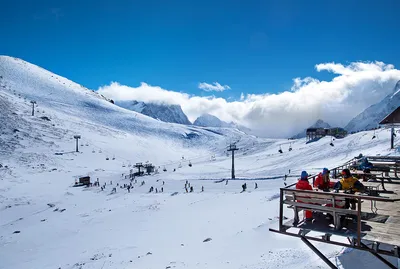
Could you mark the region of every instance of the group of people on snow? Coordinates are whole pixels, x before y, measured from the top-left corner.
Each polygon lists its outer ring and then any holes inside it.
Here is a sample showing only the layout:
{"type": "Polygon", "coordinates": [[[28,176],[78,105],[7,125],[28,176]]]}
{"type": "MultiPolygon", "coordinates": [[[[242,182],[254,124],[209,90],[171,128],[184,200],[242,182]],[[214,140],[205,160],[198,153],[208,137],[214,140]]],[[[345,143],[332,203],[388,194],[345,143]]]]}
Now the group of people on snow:
{"type": "MultiPolygon", "coordinates": [[[[340,180],[335,183],[330,181],[330,176],[329,178],[330,171],[325,167],[322,172],[318,174],[313,184],[315,189],[325,191],[329,191],[332,189],[337,192],[340,190],[353,193],[357,191],[360,192],[364,192],[365,188],[363,184],[356,178],[352,176],[349,169],[343,169],[341,173],[342,177],[340,180]]],[[[313,188],[309,182],[308,175],[307,171],[302,171],[299,179],[296,185],[296,189],[301,190],[313,190],[313,188]]],[[[346,202],[342,205],[335,205],[338,207],[345,208],[347,209],[351,207],[353,210],[355,207],[354,200],[346,198],[346,202]]],[[[313,221],[313,216],[312,211],[306,210],[305,213],[305,217],[306,221],[313,221]]],[[[298,199],[299,203],[302,200],[298,199]]],[[[328,206],[333,206],[331,205],[325,205],[328,206]]]]}

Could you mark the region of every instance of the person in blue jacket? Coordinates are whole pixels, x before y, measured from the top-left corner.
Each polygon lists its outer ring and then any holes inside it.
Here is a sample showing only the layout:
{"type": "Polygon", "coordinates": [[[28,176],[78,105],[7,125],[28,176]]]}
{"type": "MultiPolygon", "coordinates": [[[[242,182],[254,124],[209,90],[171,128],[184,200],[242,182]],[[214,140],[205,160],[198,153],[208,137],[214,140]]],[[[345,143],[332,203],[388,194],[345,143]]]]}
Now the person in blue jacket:
{"type": "Polygon", "coordinates": [[[373,167],[373,164],[369,162],[367,158],[365,158],[367,157],[363,158],[358,168],[359,170],[363,170],[370,169],[373,167]]]}

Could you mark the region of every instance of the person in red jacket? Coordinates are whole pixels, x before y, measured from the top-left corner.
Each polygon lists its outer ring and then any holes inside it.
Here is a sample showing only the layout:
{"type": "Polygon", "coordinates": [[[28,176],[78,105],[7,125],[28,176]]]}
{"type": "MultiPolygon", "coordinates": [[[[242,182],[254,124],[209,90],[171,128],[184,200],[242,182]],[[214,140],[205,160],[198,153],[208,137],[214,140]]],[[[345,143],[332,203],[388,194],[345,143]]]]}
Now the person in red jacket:
{"type": "Polygon", "coordinates": [[[329,175],[330,171],[326,168],[324,168],[322,172],[323,173],[319,173],[314,182],[314,187],[319,189],[322,190],[329,190],[330,186],[330,182],[329,175]]]}
{"type": "MultiPolygon", "coordinates": [[[[306,171],[302,171],[300,180],[298,181],[296,185],[296,189],[303,190],[313,190],[312,187],[308,181],[308,174],[306,171]]],[[[305,213],[306,221],[312,221],[313,217],[312,215],[312,211],[306,210],[305,213]]],[[[298,200],[298,202],[301,202],[301,200],[298,200]]]]}

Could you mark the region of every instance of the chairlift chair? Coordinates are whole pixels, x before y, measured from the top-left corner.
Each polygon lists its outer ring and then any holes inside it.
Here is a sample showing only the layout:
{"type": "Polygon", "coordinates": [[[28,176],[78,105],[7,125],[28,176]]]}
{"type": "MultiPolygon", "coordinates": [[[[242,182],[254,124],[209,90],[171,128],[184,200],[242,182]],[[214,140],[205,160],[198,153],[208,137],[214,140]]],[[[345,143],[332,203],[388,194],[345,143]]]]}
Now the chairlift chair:
{"type": "Polygon", "coordinates": [[[115,160],[115,156],[114,154],[112,160],[115,160]]]}
{"type": "Polygon", "coordinates": [[[333,137],[331,137],[331,141],[330,146],[334,147],[332,146],[334,146],[333,141],[333,137]]]}
{"type": "Polygon", "coordinates": [[[192,165],[190,161],[189,162],[188,166],[191,167],[192,167],[192,165]]]}
{"type": "Polygon", "coordinates": [[[288,150],[291,151],[292,151],[292,149],[291,142],[288,150]]]}
{"type": "Polygon", "coordinates": [[[372,139],[375,139],[376,138],[375,129],[374,132],[372,139]]]}
{"type": "Polygon", "coordinates": [[[164,165],[163,171],[166,172],[167,170],[165,166],[164,165]]]}
{"type": "Polygon", "coordinates": [[[109,160],[109,157],[107,155],[106,160],[109,160]]]}
{"type": "Polygon", "coordinates": [[[93,148],[92,153],[95,153],[95,150],[93,148]]]}
{"type": "Polygon", "coordinates": [[[280,145],[278,152],[282,154],[283,152],[281,147],[280,145]]]}
{"type": "Polygon", "coordinates": [[[123,162],[122,167],[126,167],[125,162],[124,164],[123,162]]]}

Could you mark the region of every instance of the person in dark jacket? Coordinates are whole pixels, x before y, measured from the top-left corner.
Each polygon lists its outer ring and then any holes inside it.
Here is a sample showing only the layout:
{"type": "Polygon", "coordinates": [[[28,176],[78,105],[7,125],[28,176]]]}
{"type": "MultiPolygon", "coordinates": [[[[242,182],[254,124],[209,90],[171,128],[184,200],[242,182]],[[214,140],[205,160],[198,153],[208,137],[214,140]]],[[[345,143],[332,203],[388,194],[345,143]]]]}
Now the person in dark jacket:
{"type": "Polygon", "coordinates": [[[370,170],[373,166],[374,165],[370,162],[368,160],[365,156],[364,158],[362,158],[360,165],[358,167],[359,170],[366,170],[366,169],[370,170]]]}

